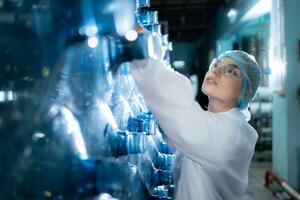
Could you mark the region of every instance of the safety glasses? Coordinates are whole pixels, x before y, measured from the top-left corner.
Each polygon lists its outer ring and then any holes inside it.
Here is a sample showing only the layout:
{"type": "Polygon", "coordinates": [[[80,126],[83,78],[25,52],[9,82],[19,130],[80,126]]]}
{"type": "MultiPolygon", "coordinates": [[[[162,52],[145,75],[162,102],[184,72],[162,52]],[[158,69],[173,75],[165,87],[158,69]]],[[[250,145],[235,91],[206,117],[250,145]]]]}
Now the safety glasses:
{"type": "Polygon", "coordinates": [[[211,64],[210,63],[209,70],[212,71],[217,72],[217,74],[221,73],[226,76],[238,81],[243,79],[243,75],[242,72],[239,67],[235,64],[225,62],[218,59],[214,59],[211,64]]]}

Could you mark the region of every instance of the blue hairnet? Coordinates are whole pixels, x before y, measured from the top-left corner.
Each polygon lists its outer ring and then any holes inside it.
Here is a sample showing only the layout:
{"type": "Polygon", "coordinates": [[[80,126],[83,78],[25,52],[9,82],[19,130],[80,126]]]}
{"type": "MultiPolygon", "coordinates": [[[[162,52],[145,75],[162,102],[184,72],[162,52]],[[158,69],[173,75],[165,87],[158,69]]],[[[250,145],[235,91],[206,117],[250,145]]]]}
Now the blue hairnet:
{"type": "Polygon", "coordinates": [[[249,103],[254,97],[256,93],[258,87],[260,83],[261,75],[260,69],[254,57],[254,56],[251,55],[243,51],[238,50],[234,50],[232,51],[227,51],[220,55],[218,59],[225,58],[229,58],[233,59],[240,68],[243,74],[243,88],[237,102],[237,106],[241,111],[243,110],[247,110],[249,103]],[[247,96],[248,92],[251,92],[251,96],[247,96]]]}

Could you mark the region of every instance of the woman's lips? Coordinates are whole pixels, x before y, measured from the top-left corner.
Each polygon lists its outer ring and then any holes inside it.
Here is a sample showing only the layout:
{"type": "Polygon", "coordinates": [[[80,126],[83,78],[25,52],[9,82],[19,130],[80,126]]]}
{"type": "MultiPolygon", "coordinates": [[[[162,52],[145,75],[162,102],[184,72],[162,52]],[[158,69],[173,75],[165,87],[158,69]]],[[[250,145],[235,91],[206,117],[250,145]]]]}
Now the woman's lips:
{"type": "Polygon", "coordinates": [[[207,76],[206,81],[208,84],[212,84],[217,85],[217,81],[213,78],[212,77],[208,77],[207,76]]]}

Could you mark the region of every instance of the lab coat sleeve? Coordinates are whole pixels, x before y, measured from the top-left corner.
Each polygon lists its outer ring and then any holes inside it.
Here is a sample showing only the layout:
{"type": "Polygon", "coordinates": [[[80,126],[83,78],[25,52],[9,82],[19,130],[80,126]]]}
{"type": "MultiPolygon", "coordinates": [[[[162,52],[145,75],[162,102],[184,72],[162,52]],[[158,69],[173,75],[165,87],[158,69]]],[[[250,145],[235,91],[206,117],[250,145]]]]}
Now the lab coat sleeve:
{"type": "Polygon", "coordinates": [[[131,63],[131,72],[138,88],[145,100],[151,111],[167,136],[176,146],[181,151],[187,156],[188,156],[195,160],[213,163],[219,163],[219,158],[215,151],[215,146],[211,143],[212,133],[211,124],[208,123],[209,114],[201,108],[199,104],[194,99],[194,91],[191,83],[189,79],[165,65],[162,61],[158,60],[146,59],[148,60],[136,60],[131,63]]]}

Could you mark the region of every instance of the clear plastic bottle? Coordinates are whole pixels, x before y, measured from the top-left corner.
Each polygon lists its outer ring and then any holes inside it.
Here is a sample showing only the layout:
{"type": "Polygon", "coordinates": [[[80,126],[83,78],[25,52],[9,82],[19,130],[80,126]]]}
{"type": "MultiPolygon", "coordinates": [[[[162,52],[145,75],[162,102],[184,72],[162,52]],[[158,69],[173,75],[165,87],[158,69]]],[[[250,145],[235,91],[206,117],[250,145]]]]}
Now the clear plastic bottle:
{"type": "Polygon", "coordinates": [[[142,134],[140,134],[136,132],[122,131],[113,129],[112,127],[108,126],[105,132],[105,136],[107,140],[111,150],[110,155],[116,157],[125,156],[131,154],[135,155],[133,154],[145,153],[147,146],[146,136],[142,134]]]}
{"type": "Polygon", "coordinates": [[[168,185],[173,184],[173,176],[172,171],[156,169],[153,165],[151,160],[150,160],[145,157],[141,159],[139,159],[138,166],[139,172],[141,175],[142,179],[146,185],[148,190],[151,195],[153,195],[154,189],[155,187],[163,185],[168,185]]]}
{"type": "Polygon", "coordinates": [[[153,164],[157,169],[173,171],[172,170],[174,156],[172,154],[168,154],[160,153],[156,145],[155,144],[153,137],[149,136],[147,136],[147,149],[146,153],[149,158],[153,164]]]}
{"type": "Polygon", "coordinates": [[[175,193],[175,189],[174,185],[170,184],[172,185],[168,185],[158,186],[154,188],[153,195],[154,196],[158,197],[161,200],[165,200],[169,199],[167,200],[173,199],[175,193]]]}
{"type": "Polygon", "coordinates": [[[155,135],[156,133],[156,123],[154,119],[155,118],[148,118],[146,114],[142,113],[135,117],[130,117],[128,120],[128,129],[129,131],[138,132],[142,132],[146,134],[147,135],[155,135]]]}
{"type": "Polygon", "coordinates": [[[136,3],[136,7],[139,8],[150,7],[150,0],[137,0],[136,3]]]}
{"type": "Polygon", "coordinates": [[[129,97],[133,91],[134,86],[135,87],[134,82],[129,72],[128,73],[129,68],[128,63],[123,63],[119,68],[115,76],[114,83],[115,81],[114,88],[112,98],[112,100],[110,104],[112,109],[113,114],[115,117],[120,130],[126,130],[127,128],[127,124],[128,118],[132,117],[138,114],[141,110],[140,106],[136,106],[130,105],[128,101],[129,97]]]}

